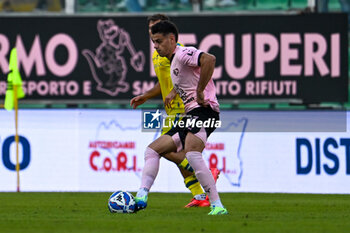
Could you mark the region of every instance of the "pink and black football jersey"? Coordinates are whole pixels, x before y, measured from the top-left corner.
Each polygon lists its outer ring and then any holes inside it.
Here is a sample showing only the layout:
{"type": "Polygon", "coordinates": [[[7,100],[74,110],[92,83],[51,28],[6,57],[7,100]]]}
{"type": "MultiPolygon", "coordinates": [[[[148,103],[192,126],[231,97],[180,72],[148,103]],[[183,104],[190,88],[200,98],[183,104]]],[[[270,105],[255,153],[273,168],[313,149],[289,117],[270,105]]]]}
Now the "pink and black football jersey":
{"type": "MultiPolygon", "coordinates": [[[[199,62],[202,51],[197,49],[193,47],[183,47],[177,46],[175,50],[175,54],[171,62],[170,71],[173,84],[176,91],[180,96],[184,103],[185,107],[185,112],[188,112],[195,108],[200,107],[196,100],[197,99],[196,92],[200,76],[200,64],[199,62]]],[[[204,99],[208,101],[209,104],[213,110],[219,112],[219,104],[216,97],[216,89],[214,83],[211,78],[204,91],[204,99]]]]}

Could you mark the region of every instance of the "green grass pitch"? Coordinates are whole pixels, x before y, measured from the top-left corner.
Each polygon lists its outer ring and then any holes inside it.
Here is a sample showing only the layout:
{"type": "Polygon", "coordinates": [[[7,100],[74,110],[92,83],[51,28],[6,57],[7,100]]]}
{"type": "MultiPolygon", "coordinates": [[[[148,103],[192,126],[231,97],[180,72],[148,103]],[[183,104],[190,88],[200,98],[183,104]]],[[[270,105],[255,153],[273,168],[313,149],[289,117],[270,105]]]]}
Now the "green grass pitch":
{"type": "Polygon", "coordinates": [[[311,233],[350,232],[350,195],[324,195],[302,194],[268,194],[246,193],[221,193],[221,198],[230,215],[220,216],[208,216],[209,208],[196,208],[186,209],[182,207],[191,199],[190,194],[184,194],[150,193],[147,209],[134,214],[110,214],[106,204],[110,193],[0,193],[0,233],[11,233],[23,232],[30,233],[46,232],[50,233],[59,232],[91,232],[95,233],[120,232],[136,232],[140,233],[157,232],[167,233],[208,232],[224,232],[237,233],[244,232],[251,233],[255,232],[268,233],[311,233]]]}

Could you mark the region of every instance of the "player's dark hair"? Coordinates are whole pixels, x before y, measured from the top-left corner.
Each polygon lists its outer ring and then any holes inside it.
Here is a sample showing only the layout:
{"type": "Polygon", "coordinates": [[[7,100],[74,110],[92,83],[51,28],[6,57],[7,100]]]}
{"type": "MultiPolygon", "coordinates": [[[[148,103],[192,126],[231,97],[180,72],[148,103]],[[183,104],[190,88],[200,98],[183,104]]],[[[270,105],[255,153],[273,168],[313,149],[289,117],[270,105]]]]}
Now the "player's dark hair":
{"type": "Polygon", "coordinates": [[[165,20],[169,20],[171,19],[167,16],[163,14],[155,14],[153,15],[148,17],[147,20],[147,25],[149,25],[151,21],[152,22],[160,20],[161,21],[165,20]]]}
{"type": "Polygon", "coordinates": [[[175,24],[167,20],[163,20],[165,21],[161,21],[151,27],[151,30],[152,34],[160,33],[164,35],[173,34],[174,34],[177,43],[178,39],[178,30],[175,24]]]}

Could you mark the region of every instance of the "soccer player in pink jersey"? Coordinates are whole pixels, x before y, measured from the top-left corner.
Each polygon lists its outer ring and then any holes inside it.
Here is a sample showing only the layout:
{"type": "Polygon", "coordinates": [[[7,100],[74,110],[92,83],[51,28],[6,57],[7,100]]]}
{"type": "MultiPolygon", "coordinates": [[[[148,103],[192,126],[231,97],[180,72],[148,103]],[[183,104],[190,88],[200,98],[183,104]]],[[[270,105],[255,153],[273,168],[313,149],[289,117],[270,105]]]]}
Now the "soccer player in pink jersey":
{"type": "Polygon", "coordinates": [[[160,56],[168,58],[171,62],[170,72],[174,88],[166,98],[164,102],[167,106],[171,106],[171,102],[178,93],[182,99],[185,106],[186,117],[168,132],[160,137],[149,145],[145,153],[145,164],[141,181],[141,186],[135,198],[137,209],[144,209],[147,205],[148,192],[157,175],[159,167],[159,157],[170,152],[178,151],[184,148],[186,153],[186,157],[194,170],[197,178],[209,197],[211,208],[209,215],[220,215],[229,213],[222,204],[213,178],[210,171],[206,165],[202,155],[208,137],[215,129],[221,125],[219,118],[219,104],[216,97],[215,86],[211,77],[213,73],[215,65],[215,56],[196,49],[193,47],[181,47],[177,45],[178,35],[178,31],[175,25],[169,21],[162,21],[152,26],[151,31],[151,38],[157,51],[160,56]]]}
{"type": "MultiPolygon", "coordinates": [[[[170,61],[168,58],[159,56],[157,51],[154,51],[152,57],[152,61],[158,80],[157,84],[153,88],[142,94],[131,99],[130,104],[135,108],[151,98],[153,98],[158,95],[162,95],[163,101],[173,89],[170,72],[170,61]]],[[[184,178],[184,182],[186,186],[191,192],[193,196],[192,200],[185,206],[186,208],[195,207],[209,207],[210,205],[209,199],[202,188],[197,178],[194,174],[194,172],[188,161],[185,157],[185,153],[182,149],[178,154],[172,153],[164,155],[165,158],[175,163],[179,168],[181,173],[184,178]]],[[[165,120],[165,122],[172,122],[178,119],[185,111],[184,105],[181,98],[178,96],[173,100],[170,108],[166,107],[165,110],[168,115],[165,120]]],[[[151,27],[155,24],[163,20],[169,20],[168,16],[161,14],[155,14],[147,18],[149,30],[149,34],[151,37],[151,27]]],[[[216,168],[210,168],[215,181],[218,178],[220,171],[216,168]]],[[[166,134],[173,126],[169,125],[162,128],[161,135],[166,134]]],[[[179,42],[178,44],[182,46],[179,42]]]]}

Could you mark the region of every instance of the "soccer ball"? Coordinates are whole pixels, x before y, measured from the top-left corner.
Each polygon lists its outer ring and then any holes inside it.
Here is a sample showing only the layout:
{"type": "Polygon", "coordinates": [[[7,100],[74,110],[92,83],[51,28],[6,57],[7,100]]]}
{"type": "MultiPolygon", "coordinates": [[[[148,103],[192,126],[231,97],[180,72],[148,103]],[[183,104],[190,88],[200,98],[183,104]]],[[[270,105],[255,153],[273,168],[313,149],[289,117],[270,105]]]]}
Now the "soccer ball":
{"type": "Polygon", "coordinates": [[[135,210],[135,201],[134,197],[131,193],[124,191],[118,191],[116,192],[115,192],[109,197],[108,202],[108,207],[110,212],[113,213],[133,213],[135,210]]]}

